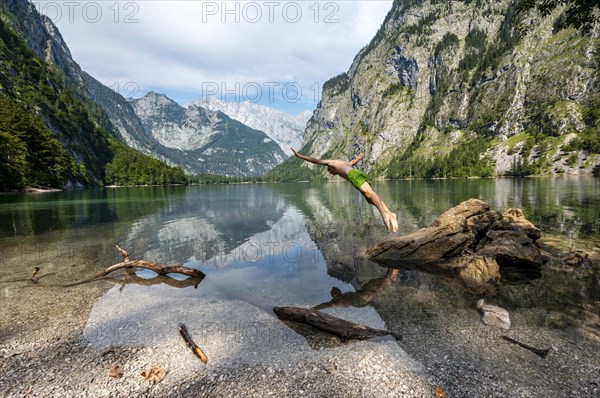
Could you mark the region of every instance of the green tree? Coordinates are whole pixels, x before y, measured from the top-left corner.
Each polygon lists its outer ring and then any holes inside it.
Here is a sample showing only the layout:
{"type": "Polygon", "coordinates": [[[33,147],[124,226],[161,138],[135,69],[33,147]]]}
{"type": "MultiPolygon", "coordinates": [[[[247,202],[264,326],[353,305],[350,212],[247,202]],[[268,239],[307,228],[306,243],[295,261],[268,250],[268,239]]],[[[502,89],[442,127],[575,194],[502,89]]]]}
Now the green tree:
{"type": "Polygon", "coordinates": [[[28,168],[28,164],[26,158],[27,149],[25,144],[16,137],[4,131],[0,131],[0,189],[5,190],[19,188],[25,185],[26,181],[26,173],[28,168]]]}
{"type": "Polygon", "coordinates": [[[140,185],[187,184],[187,177],[181,168],[173,167],[167,165],[163,162],[143,154],[127,146],[114,138],[109,138],[110,146],[114,155],[112,161],[106,165],[106,183],[123,186],[140,185]]]}
{"type": "Polygon", "coordinates": [[[73,176],[74,163],[61,144],[46,127],[38,115],[27,110],[21,105],[5,97],[0,97],[0,129],[3,133],[3,143],[2,160],[3,164],[14,163],[9,167],[17,173],[12,175],[4,168],[2,178],[6,181],[13,181],[12,188],[21,187],[25,185],[42,186],[59,186],[65,183],[67,179],[73,176]],[[20,155],[15,157],[16,150],[20,155]]]}
{"type": "Polygon", "coordinates": [[[592,30],[593,26],[600,20],[600,0],[521,0],[518,7],[520,12],[524,12],[533,9],[535,9],[544,17],[552,13],[556,8],[565,6],[565,25],[574,27],[588,33],[592,30]]]}

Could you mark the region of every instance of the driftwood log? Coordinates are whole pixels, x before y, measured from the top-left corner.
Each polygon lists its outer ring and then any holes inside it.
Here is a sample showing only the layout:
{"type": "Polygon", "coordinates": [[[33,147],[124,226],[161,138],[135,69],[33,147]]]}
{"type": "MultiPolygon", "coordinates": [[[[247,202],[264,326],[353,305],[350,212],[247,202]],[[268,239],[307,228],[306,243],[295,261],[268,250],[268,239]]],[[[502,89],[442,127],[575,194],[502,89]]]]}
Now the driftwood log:
{"type": "Polygon", "coordinates": [[[427,227],[404,236],[378,243],[366,251],[367,258],[383,266],[398,268],[418,268],[450,278],[465,288],[475,293],[493,295],[501,281],[507,283],[521,283],[541,277],[542,254],[534,242],[542,236],[540,230],[527,220],[520,209],[509,209],[502,213],[490,209],[490,206],[481,200],[470,199],[443,213],[427,227]]]}
{"type": "Polygon", "coordinates": [[[400,335],[386,330],[376,329],[360,324],[354,323],[314,309],[295,307],[274,307],[273,311],[282,321],[290,321],[302,323],[335,335],[344,340],[356,339],[357,340],[365,340],[383,336],[390,335],[397,339],[402,339],[400,335]]]}
{"type": "Polygon", "coordinates": [[[89,278],[83,280],[61,285],[67,287],[78,285],[101,279],[120,269],[124,269],[128,272],[129,276],[139,283],[149,285],[153,284],[152,279],[148,279],[149,282],[144,282],[132,272],[132,268],[140,268],[152,270],[158,274],[160,282],[165,283],[166,275],[174,273],[191,277],[183,281],[167,278],[173,280],[168,282],[168,284],[175,287],[187,287],[191,285],[195,287],[204,279],[205,274],[198,270],[179,265],[169,266],[164,266],[160,264],[141,260],[129,260],[129,254],[117,245],[117,249],[123,258],[123,262],[115,264],[89,278]]]}

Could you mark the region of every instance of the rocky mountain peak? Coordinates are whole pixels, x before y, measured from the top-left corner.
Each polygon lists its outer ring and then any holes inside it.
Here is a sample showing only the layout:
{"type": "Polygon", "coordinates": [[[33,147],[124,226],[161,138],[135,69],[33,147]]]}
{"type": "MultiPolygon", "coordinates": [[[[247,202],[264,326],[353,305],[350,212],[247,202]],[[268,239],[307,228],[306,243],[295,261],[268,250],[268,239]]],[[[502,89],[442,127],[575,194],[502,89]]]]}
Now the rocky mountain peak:
{"type": "Polygon", "coordinates": [[[195,174],[248,175],[256,175],[264,173],[283,161],[286,157],[276,143],[263,132],[249,127],[218,110],[207,109],[198,103],[181,106],[163,93],[150,92],[143,97],[130,102],[147,132],[163,146],[185,153],[195,160],[195,165],[190,165],[189,172],[195,174]]]}
{"type": "Polygon", "coordinates": [[[232,118],[254,129],[262,131],[278,144],[282,151],[284,151],[288,156],[292,154],[290,147],[300,147],[306,125],[313,113],[309,111],[305,111],[295,116],[290,115],[274,108],[255,103],[247,100],[242,102],[230,102],[224,101],[215,96],[206,96],[193,103],[209,110],[216,111],[220,111],[232,118]]]}

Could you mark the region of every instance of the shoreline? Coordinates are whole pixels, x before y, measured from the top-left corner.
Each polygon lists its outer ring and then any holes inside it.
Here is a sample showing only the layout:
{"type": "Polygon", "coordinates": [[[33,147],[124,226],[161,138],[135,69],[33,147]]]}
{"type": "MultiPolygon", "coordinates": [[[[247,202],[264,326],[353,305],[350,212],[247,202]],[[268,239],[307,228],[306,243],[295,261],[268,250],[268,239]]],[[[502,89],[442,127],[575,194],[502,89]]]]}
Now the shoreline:
{"type": "MultiPolygon", "coordinates": [[[[175,187],[196,186],[219,185],[236,185],[259,184],[312,183],[324,183],[341,182],[333,179],[322,181],[299,180],[301,181],[239,181],[233,182],[229,181],[202,183],[179,184],[159,185],[109,185],[94,187],[47,188],[31,187],[26,187],[16,190],[12,190],[0,191],[0,195],[4,194],[27,193],[43,193],[62,192],[78,190],[101,189],[135,188],[144,187],[175,187]]],[[[521,176],[495,176],[483,177],[479,176],[463,177],[410,178],[400,178],[396,179],[379,177],[371,179],[374,181],[436,181],[477,180],[481,179],[496,180],[506,179],[553,178],[587,177],[600,178],[593,173],[579,173],[575,174],[549,174],[521,176]]]]}
{"type": "Polygon", "coordinates": [[[0,195],[5,194],[31,193],[43,193],[62,192],[66,190],[67,189],[55,188],[49,188],[29,187],[25,187],[17,190],[12,190],[0,191],[0,195]]]}

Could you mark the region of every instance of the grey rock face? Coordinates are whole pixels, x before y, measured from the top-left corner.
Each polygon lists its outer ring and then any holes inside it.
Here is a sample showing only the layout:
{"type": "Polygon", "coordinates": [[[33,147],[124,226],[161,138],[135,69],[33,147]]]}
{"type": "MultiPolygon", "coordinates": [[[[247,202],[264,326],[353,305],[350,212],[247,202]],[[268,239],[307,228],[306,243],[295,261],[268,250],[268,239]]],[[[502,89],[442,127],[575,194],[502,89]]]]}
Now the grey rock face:
{"type": "Polygon", "coordinates": [[[542,173],[590,173],[600,162],[600,155],[577,150],[577,161],[572,165],[565,161],[566,144],[584,131],[586,106],[598,92],[595,64],[591,55],[598,44],[598,37],[585,36],[566,30],[555,32],[553,28],[554,16],[533,18],[526,34],[518,35],[515,29],[519,21],[514,18],[514,1],[500,0],[479,8],[472,2],[451,3],[427,1],[395,2],[377,34],[356,56],[344,79],[339,76],[324,84],[322,99],[306,129],[304,144],[317,156],[348,158],[355,154],[351,137],[357,137],[367,155],[364,167],[374,177],[404,177],[397,169],[399,162],[439,161],[451,151],[468,147],[475,138],[496,139],[480,155],[480,159],[487,162],[496,175],[507,175],[515,161],[531,164],[537,161],[544,166],[542,173]],[[536,142],[528,157],[518,152],[524,142],[538,139],[527,132],[534,127],[552,137],[565,137],[548,148],[542,141],[536,142]]]}
{"type": "Polygon", "coordinates": [[[437,90],[441,83],[442,75],[444,72],[444,65],[442,57],[440,55],[432,57],[429,61],[428,66],[431,71],[429,87],[430,94],[433,95],[437,92],[437,90]]]}
{"type": "Polygon", "coordinates": [[[290,148],[300,148],[305,126],[312,115],[312,111],[305,111],[296,116],[292,116],[284,112],[262,105],[248,101],[242,102],[225,102],[213,96],[209,96],[199,99],[195,104],[212,111],[220,111],[232,118],[254,129],[264,132],[279,145],[282,151],[289,155],[293,154],[290,148]]]}
{"type": "Polygon", "coordinates": [[[235,176],[246,176],[264,174],[287,157],[277,144],[262,131],[252,129],[240,122],[232,119],[220,111],[210,111],[198,105],[183,107],[163,94],[151,92],[145,96],[131,102],[147,133],[165,147],[178,151],[194,158],[196,162],[189,165],[189,171],[194,174],[213,174],[235,176]]]}
{"type": "Polygon", "coordinates": [[[413,57],[408,57],[402,54],[403,49],[399,46],[396,46],[393,52],[386,62],[385,70],[388,75],[397,77],[400,83],[404,86],[414,90],[417,90],[417,85],[419,69],[416,59],[413,57]]]}

